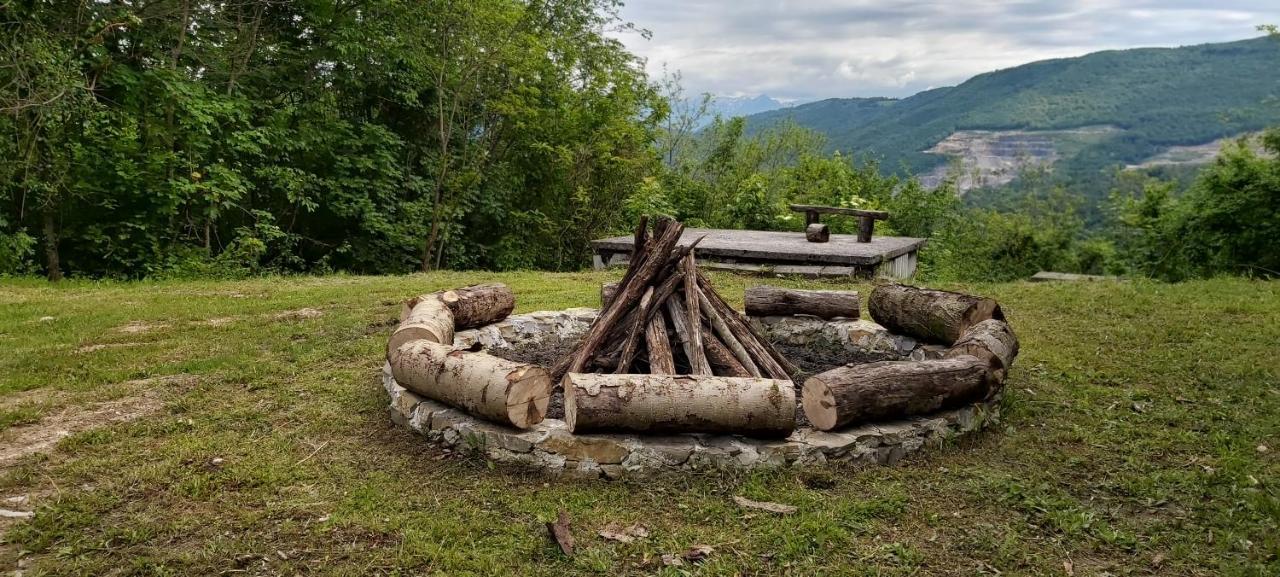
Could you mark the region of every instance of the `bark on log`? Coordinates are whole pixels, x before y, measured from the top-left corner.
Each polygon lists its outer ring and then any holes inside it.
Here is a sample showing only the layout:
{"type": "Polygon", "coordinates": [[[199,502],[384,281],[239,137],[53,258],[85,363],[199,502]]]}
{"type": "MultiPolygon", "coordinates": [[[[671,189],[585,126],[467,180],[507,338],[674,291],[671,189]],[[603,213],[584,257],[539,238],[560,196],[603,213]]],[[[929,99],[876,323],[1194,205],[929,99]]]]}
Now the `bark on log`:
{"type": "MultiPolygon", "coordinates": [[[[687,312],[686,319],[687,326],[686,330],[689,346],[686,350],[693,352],[688,358],[691,366],[691,374],[698,375],[712,375],[710,365],[706,357],[701,329],[701,323],[699,290],[696,282],[685,282],[684,287],[684,300],[683,304],[687,312]]],[[[696,277],[696,264],[694,252],[689,252],[680,262],[680,267],[686,279],[696,277]]]]}
{"type": "Polygon", "coordinates": [[[761,378],[762,374],[757,364],[752,360],[751,356],[736,337],[724,318],[700,288],[699,297],[701,309],[712,327],[714,332],[747,372],[748,376],[761,378]]]}
{"type": "Polygon", "coordinates": [[[910,336],[921,340],[948,345],[955,344],[964,332],[977,323],[989,319],[1004,320],[1004,316],[997,302],[992,299],[959,293],[919,288],[905,285],[885,284],[873,289],[868,304],[870,314],[875,321],[895,333],[910,336]]]}
{"type": "Polygon", "coordinates": [[[796,404],[794,387],[790,381],[767,379],[718,377],[714,376],[610,375],[570,373],[564,379],[566,421],[571,431],[577,433],[596,431],[633,431],[651,433],[693,432],[716,433],[732,433],[761,437],[785,437],[794,429],[796,404]]]}
{"type": "Polygon", "coordinates": [[[822,243],[829,242],[830,233],[829,228],[827,225],[819,223],[808,224],[806,231],[806,240],[809,242],[822,243]]]}
{"type": "Polygon", "coordinates": [[[831,430],[864,422],[894,419],[961,405],[984,398],[988,392],[987,363],[976,357],[965,355],[949,359],[918,361],[888,361],[844,366],[811,377],[804,383],[802,391],[802,406],[810,422],[818,429],[831,430]]]}
{"type": "Polygon", "coordinates": [[[540,422],[546,413],[553,386],[549,373],[540,366],[506,360],[481,352],[467,352],[419,339],[398,348],[391,359],[392,374],[398,383],[416,393],[461,409],[475,416],[519,428],[527,428],[540,422]]]}
{"type": "Polygon", "coordinates": [[[688,328],[691,323],[689,314],[682,301],[682,297],[667,299],[666,305],[674,328],[686,357],[689,361],[691,374],[707,376],[712,374],[705,357],[705,352],[700,346],[695,346],[688,328]],[[701,358],[701,365],[696,362],[694,358],[701,358]]]}
{"type": "Polygon", "coordinates": [[[634,321],[627,333],[615,371],[617,373],[625,373],[629,372],[641,339],[647,330],[647,312],[650,306],[654,291],[653,287],[649,287],[641,298],[639,305],[634,314],[634,321]]]}
{"type": "Polygon", "coordinates": [[[989,374],[993,387],[997,387],[1003,383],[1019,349],[1018,340],[1007,323],[999,320],[989,319],[976,324],[964,333],[958,341],[945,354],[945,359],[966,355],[974,356],[987,362],[989,374]]]}
{"type": "Polygon", "coordinates": [[[777,379],[790,379],[790,374],[797,371],[796,367],[789,362],[755,331],[745,319],[717,294],[706,276],[699,272],[697,278],[700,287],[715,310],[722,317],[732,333],[747,351],[752,359],[760,368],[762,374],[777,379]]]}
{"type": "Polygon", "coordinates": [[[611,304],[618,289],[619,283],[614,282],[612,283],[602,283],[600,290],[600,295],[601,309],[606,308],[611,304]]]}
{"type": "Polygon", "coordinates": [[[753,377],[750,373],[726,345],[709,330],[703,334],[704,338],[707,359],[714,375],[729,377],[753,377]]]}
{"type": "Polygon", "coordinates": [[[410,301],[411,305],[409,312],[388,340],[388,358],[404,344],[420,339],[440,344],[449,345],[453,343],[455,321],[452,312],[436,294],[421,295],[410,301]]]}
{"type": "Polygon", "coordinates": [[[650,374],[662,374],[671,375],[676,373],[674,359],[668,334],[665,316],[659,312],[647,323],[645,338],[648,351],[650,374]]]}
{"type": "Polygon", "coordinates": [[[481,327],[504,319],[514,310],[516,302],[514,292],[504,284],[496,283],[469,286],[440,293],[440,298],[453,314],[455,330],[463,330],[481,327]]]}
{"type": "Polygon", "coordinates": [[[802,314],[815,316],[825,319],[841,317],[853,319],[859,318],[860,310],[860,294],[854,291],[785,289],[771,286],[756,286],[745,289],[745,310],[748,316],[785,316],[802,314]]]}

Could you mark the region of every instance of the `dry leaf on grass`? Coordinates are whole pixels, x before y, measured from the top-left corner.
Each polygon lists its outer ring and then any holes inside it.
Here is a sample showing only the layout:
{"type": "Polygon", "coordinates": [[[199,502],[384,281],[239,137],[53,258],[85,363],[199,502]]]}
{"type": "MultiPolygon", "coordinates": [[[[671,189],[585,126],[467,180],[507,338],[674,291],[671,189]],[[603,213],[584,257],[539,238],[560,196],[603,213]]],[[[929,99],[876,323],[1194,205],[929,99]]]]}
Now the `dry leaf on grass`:
{"type": "Polygon", "coordinates": [[[740,496],[734,496],[733,499],[735,503],[744,508],[756,509],[784,515],[793,513],[797,511],[797,507],[788,505],[770,502],[764,502],[751,500],[740,496]]]}
{"type": "Polygon", "coordinates": [[[560,548],[563,554],[567,556],[572,556],[575,544],[574,539],[570,531],[570,521],[566,511],[560,510],[556,521],[546,523],[548,531],[552,539],[560,548]]]}

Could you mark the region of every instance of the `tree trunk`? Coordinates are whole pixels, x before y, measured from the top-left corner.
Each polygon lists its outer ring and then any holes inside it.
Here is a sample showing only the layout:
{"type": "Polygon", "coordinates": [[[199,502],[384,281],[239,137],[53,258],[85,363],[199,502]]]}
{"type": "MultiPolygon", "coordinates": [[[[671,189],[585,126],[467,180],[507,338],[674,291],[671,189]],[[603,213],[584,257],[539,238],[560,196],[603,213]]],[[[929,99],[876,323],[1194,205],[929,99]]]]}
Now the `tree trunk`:
{"type": "Polygon", "coordinates": [[[504,284],[495,283],[470,286],[443,292],[439,297],[453,314],[455,330],[464,330],[484,326],[504,319],[515,309],[515,296],[512,290],[504,284]]]}
{"type": "Polygon", "coordinates": [[[566,421],[571,431],[577,433],[597,431],[633,431],[649,433],[689,432],[732,433],[763,437],[785,437],[795,428],[795,392],[791,382],[783,380],[707,376],[611,375],[570,373],[563,380],[566,402],[566,421]]]}
{"type": "Polygon", "coordinates": [[[674,375],[676,371],[674,359],[668,334],[665,317],[659,312],[647,323],[645,338],[648,351],[650,374],[674,375]]]}
{"type": "Polygon", "coordinates": [[[815,223],[813,224],[809,224],[806,229],[806,239],[808,242],[821,243],[829,242],[830,234],[829,228],[827,225],[819,223],[815,223]]]}
{"type": "Polygon", "coordinates": [[[450,346],[419,340],[396,350],[391,360],[392,373],[397,382],[411,391],[461,409],[472,415],[519,428],[526,428],[541,422],[546,412],[554,385],[546,369],[535,365],[510,361],[481,352],[454,350],[450,346]]]}
{"type": "Polygon", "coordinates": [[[992,299],[952,292],[919,288],[905,285],[885,284],[876,287],[872,292],[868,304],[870,314],[875,321],[895,333],[947,345],[955,343],[965,331],[977,323],[989,319],[1004,320],[1004,316],[997,302],[992,299]]]}
{"type": "Polygon", "coordinates": [[[988,391],[987,363],[981,359],[967,355],[948,359],[919,361],[888,361],[844,366],[810,377],[802,387],[802,404],[809,421],[820,430],[831,430],[869,421],[890,420],[956,406],[982,399],[988,391]]]}
{"type": "Polygon", "coordinates": [[[966,355],[974,356],[987,362],[989,376],[994,388],[1003,383],[1019,350],[1018,340],[1007,323],[999,320],[989,319],[976,324],[964,333],[958,341],[946,352],[945,357],[950,358],[966,355]]]}
{"type": "Polygon", "coordinates": [[[745,309],[748,316],[773,316],[810,315],[828,319],[840,317],[854,319],[860,318],[860,295],[857,291],[809,290],[789,289],[767,286],[756,286],[745,289],[745,309]]]}
{"type": "Polygon", "coordinates": [[[45,208],[42,215],[46,262],[47,277],[50,282],[59,282],[64,278],[60,266],[60,255],[58,245],[59,241],[55,211],[51,208],[45,208]]]}
{"type": "Polygon", "coordinates": [[[407,343],[417,340],[426,340],[434,343],[451,346],[454,338],[454,315],[436,293],[414,298],[408,313],[391,336],[388,343],[388,358],[393,357],[398,349],[407,343]]]}

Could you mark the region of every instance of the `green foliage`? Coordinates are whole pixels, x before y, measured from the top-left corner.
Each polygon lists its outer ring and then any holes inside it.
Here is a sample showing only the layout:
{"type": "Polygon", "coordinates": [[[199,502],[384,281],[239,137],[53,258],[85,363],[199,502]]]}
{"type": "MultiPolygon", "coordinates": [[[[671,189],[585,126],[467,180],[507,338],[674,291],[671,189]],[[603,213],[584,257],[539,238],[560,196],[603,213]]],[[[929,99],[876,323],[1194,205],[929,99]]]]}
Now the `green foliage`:
{"type": "Polygon", "coordinates": [[[1172,184],[1156,181],[1148,182],[1138,195],[1117,195],[1119,218],[1116,232],[1123,255],[1135,272],[1152,277],[1174,280],[1223,274],[1250,274],[1267,277],[1280,276],[1280,130],[1271,130],[1263,139],[1265,154],[1260,155],[1243,139],[1226,147],[1216,161],[1202,172],[1185,196],[1175,196],[1172,184]]]}

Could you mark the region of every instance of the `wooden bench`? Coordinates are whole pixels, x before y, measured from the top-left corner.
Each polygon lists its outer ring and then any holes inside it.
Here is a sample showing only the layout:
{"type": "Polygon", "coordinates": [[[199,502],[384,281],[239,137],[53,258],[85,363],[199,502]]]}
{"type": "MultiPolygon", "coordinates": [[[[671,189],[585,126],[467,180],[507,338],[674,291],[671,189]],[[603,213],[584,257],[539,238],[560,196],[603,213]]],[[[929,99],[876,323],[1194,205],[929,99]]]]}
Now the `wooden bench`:
{"type": "Polygon", "coordinates": [[[875,220],[888,220],[890,213],[883,211],[873,211],[847,208],[796,204],[790,204],[789,208],[796,212],[804,212],[806,216],[806,226],[814,224],[820,224],[820,214],[833,214],[859,217],[859,229],[857,241],[861,243],[870,243],[873,235],[875,220]]]}

